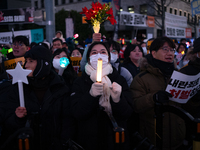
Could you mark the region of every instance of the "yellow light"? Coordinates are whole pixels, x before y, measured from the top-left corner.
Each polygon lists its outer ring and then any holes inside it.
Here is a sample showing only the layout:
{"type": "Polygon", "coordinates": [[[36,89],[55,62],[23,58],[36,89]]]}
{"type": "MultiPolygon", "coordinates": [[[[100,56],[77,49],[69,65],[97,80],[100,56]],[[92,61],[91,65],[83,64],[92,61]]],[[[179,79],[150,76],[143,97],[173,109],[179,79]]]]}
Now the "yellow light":
{"type": "Polygon", "coordinates": [[[98,59],[97,68],[97,77],[96,81],[99,82],[101,82],[102,78],[102,59],[100,58],[98,59]]]}
{"type": "Polygon", "coordinates": [[[181,54],[184,55],[185,53],[186,52],[182,51],[181,54]]]}

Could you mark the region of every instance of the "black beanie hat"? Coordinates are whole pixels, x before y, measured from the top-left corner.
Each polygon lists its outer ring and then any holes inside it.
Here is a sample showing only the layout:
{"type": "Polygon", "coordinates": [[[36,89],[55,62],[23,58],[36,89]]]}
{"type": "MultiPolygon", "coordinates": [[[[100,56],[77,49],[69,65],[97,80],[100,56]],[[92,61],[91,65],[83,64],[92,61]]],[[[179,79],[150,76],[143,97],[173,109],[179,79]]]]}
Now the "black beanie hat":
{"type": "Polygon", "coordinates": [[[194,46],[193,44],[194,47],[193,52],[195,53],[200,52],[200,37],[198,38],[194,41],[194,46]]]}
{"type": "MultiPolygon", "coordinates": [[[[33,73],[34,78],[40,79],[50,74],[51,67],[51,63],[52,55],[50,51],[51,50],[49,50],[43,46],[41,45],[37,45],[39,46],[34,46],[33,48],[26,52],[24,56],[25,58],[29,58],[29,57],[35,60],[37,60],[37,65],[33,73]]],[[[25,64],[24,65],[25,67],[25,64]]]]}

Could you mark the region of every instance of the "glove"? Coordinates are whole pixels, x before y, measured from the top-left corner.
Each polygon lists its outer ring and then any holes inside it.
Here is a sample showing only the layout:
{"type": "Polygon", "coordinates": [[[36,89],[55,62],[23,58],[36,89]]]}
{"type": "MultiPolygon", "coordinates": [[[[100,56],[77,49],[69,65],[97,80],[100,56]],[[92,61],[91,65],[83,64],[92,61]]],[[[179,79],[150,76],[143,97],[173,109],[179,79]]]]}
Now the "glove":
{"type": "Polygon", "coordinates": [[[103,94],[103,83],[100,83],[96,82],[94,83],[93,83],[91,88],[89,92],[91,96],[96,97],[103,94]]]}
{"type": "Polygon", "coordinates": [[[111,91],[110,89],[111,96],[114,102],[117,103],[120,101],[120,96],[122,91],[122,87],[118,84],[119,83],[113,82],[112,86],[110,87],[111,91]]]}
{"type": "Polygon", "coordinates": [[[169,97],[171,97],[173,96],[169,93],[165,91],[159,90],[161,91],[159,91],[153,95],[153,100],[156,102],[165,103],[169,101],[169,97]]]}

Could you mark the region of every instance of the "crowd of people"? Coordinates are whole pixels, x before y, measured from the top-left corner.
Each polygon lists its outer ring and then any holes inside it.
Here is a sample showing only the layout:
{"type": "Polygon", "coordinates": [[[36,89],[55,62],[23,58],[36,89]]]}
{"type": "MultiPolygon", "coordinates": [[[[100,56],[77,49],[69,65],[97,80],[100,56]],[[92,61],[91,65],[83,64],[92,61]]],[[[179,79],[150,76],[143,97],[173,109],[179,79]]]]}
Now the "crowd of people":
{"type": "MultiPolygon", "coordinates": [[[[92,36],[92,42],[86,46],[74,44],[72,40],[63,38],[62,32],[58,31],[50,44],[46,41],[39,43],[29,43],[29,39],[24,36],[18,36],[14,37],[12,45],[13,52],[9,53],[5,56],[1,56],[0,69],[0,149],[4,150],[13,149],[11,150],[19,149],[20,144],[20,140],[24,140],[25,147],[26,145],[25,139],[29,140],[30,149],[47,150],[63,150],[71,148],[90,150],[131,150],[137,147],[139,142],[135,142],[135,133],[138,133],[141,140],[146,138],[149,144],[156,148],[155,114],[154,110],[156,102],[162,105],[173,105],[182,108],[196,118],[200,118],[200,91],[185,104],[180,104],[169,100],[172,95],[165,91],[167,85],[174,70],[178,71],[187,75],[197,75],[200,71],[200,38],[196,39],[193,46],[187,49],[184,39],[179,44],[166,37],[162,37],[154,38],[148,50],[145,42],[140,42],[135,39],[130,43],[124,46],[113,40],[101,41],[102,37],[100,33],[94,33],[92,36]],[[23,84],[25,107],[20,107],[19,96],[19,89],[17,84],[12,84],[12,79],[5,70],[4,61],[15,59],[21,57],[25,59],[23,68],[33,71],[27,76],[28,84],[23,84]],[[71,60],[72,57],[81,57],[80,68],[82,72],[80,77],[74,69],[71,60]],[[113,122],[123,129],[123,142],[116,142],[116,132],[114,132],[113,122]],[[98,58],[102,58],[102,77],[101,82],[97,82],[96,78],[97,74],[97,62],[98,58]],[[62,58],[66,58],[69,63],[63,69],[60,65],[62,58]],[[124,58],[120,58],[123,54],[124,58]]],[[[167,112],[163,118],[163,149],[177,150],[187,148],[184,144],[186,128],[184,120],[174,114],[167,112]]],[[[145,149],[140,142],[138,149],[145,149]]]]}

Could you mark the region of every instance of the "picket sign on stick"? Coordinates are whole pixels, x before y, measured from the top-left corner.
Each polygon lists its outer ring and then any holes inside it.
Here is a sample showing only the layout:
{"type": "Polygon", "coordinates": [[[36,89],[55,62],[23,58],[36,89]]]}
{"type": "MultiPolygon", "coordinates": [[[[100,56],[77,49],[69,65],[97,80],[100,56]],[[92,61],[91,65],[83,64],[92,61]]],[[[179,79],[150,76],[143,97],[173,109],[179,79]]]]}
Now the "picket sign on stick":
{"type": "Polygon", "coordinates": [[[18,88],[20,103],[20,107],[25,107],[24,98],[23,87],[23,83],[24,83],[28,84],[27,75],[31,73],[33,71],[31,70],[23,69],[18,61],[16,68],[14,69],[6,70],[7,74],[8,73],[13,77],[12,84],[14,84],[18,82],[18,88]]]}

